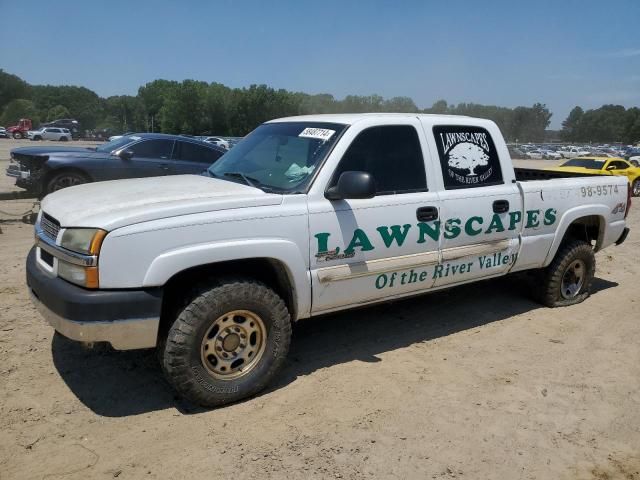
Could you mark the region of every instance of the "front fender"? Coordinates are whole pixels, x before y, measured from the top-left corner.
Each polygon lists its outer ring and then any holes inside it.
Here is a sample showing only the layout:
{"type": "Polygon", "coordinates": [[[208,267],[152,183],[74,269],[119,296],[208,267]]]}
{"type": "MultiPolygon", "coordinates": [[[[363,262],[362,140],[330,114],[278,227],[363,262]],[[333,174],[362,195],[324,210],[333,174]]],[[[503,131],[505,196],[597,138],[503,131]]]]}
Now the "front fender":
{"type": "Polygon", "coordinates": [[[144,287],[163,285],[174,275],[190,268],[227,261],[239,260],[255,258],[266,258],[278,261],[287,269],[289,277],[295,288],[298,317],[302,318],[308,316],[311,306],[311,293],[309,272],[307,264],[296,244],[288,240],[271,238],[265,239],[251,239],[220,242],[181,247],[164,252],[153,260],[146,271],[143,282],[144,287]]]}

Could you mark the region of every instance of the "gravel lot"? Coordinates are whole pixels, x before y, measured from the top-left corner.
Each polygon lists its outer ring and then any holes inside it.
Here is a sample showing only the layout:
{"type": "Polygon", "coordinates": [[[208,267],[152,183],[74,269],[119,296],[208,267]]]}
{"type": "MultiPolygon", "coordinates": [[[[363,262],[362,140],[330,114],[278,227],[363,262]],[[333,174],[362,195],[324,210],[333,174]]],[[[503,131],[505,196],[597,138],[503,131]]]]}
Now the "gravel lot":
{"type": "MultiPolygon", "coordinates": [[[[88,349],[55,335],[31,306],[24,283],[24,260],[32,242],[32,227],[0,212],[0,465],[0,479],[175,478],[364,478],[640,479],[640,297],[638,293],[640,206],[637,201],[628,218],[632,233],[625,244],[599,253],[594,295],[583,304],[560,309],[545,309],[528,299],[526,282],[510,278],[465,286],[411,300],[301,322],[295,329],[290,359],[277,384],[257,397],[219,410],[206,411],[180,401],[163,380],[152,351],[114,352],[104,348],[88,349]]],[[[0,139],[0,193],[12,190],[12,181],[3,175],[9,150],[19,142],[0,139]]],[[[0,201],[0,211],[18,213],[32,205],[30,200],[0,201]]]]}

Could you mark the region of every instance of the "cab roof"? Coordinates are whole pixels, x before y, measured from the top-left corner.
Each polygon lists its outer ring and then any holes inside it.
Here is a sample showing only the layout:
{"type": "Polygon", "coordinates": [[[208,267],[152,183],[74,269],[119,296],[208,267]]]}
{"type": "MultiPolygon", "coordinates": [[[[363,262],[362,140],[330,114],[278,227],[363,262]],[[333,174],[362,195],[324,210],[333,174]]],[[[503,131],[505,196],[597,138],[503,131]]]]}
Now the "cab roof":
{"type": "Polygon", "coordinates": [[[305,115],[288,117],[271,120],[266,123],[293,122],[323,122],[350,125],[354,124],[360,121],[378,117],[387,119],[392,118],[404,119],[415,118],[427,119],[435,123],[439,120],[450,120],[473,119],[474,121],[482,121],[489,122],[489,120],[459,115],[429,114],[411,113],[347,113],[343,114],[323,114],[305,115]]]}

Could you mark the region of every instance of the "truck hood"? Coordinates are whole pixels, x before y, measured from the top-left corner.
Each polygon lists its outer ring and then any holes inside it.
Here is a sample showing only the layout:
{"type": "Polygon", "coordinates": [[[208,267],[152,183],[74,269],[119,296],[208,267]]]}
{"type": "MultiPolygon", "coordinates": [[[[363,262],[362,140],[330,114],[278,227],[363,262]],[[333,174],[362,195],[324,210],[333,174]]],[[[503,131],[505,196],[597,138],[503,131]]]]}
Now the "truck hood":
{"type": "Polygon", "coordinates": [[[282,195],[266,193],[259,189],[229,181],[194,175],[177,175],[179,176],[156,177],[91,183],[68,188],[47,195],[42,202],[41,210],[58,220],[62,227],[85,227],[102,228],[109,231],[132,224],[176,216],[231,209],[276,205],[282,203],[282,195]]]}

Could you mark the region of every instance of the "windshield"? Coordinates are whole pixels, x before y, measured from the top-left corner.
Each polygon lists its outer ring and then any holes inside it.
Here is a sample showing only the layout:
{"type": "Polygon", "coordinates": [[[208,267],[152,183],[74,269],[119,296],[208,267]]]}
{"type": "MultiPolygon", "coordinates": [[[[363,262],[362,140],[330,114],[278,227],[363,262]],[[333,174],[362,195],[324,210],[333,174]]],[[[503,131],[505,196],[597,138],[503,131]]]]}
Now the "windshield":
{"type": "Polygon", "coordinates": [[[590,169],[594,169],[598,170],[602,168],[604,164],[604,161],[597,160],[591,159],[572,159],[562,164],[563,167],[580,167],[590,169]]]}
{"type": "Polygon", "coordinates": [[[265,190],[273,190],[282,193],[304,191],[311,180],[314,173],[342,133],[346,129],[346,125],[321,122],[281,122],[261,125],[211,166],[207,172],[214,177],[251,184],[265,190]]]}
{"type": "Polygon", "coordinates": [[[110,153],[115,150],[117,150],[130,143],[141,139],[141,137],[135,136],[124,136],[114,140],[100,145],[96,147],[96,152],[110,153]]]}

